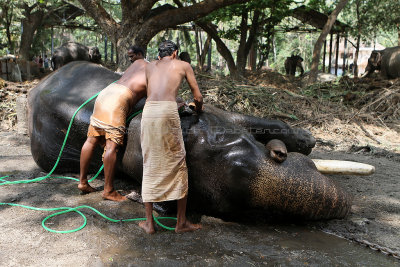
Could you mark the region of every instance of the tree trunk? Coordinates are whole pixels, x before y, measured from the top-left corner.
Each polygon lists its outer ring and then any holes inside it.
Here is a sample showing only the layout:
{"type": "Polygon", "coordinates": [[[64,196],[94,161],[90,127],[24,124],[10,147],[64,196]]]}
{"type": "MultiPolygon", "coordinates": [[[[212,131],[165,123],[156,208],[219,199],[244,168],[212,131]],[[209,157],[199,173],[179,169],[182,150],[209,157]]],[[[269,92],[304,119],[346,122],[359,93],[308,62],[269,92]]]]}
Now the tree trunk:
{"type": "Polygon", "coordinates": [[[201,60],[201,56],[199,40],[199,34],[198,27],[194,26],[195,30],[195,36],[196,50],[197,66],[197,67],[200,71],[202,68],[201,60]]]}
{"type": "Polygon", "coordinates": [[[251,71],[256,71],[257,67],[257,44],[258,43],[254,42],[250,50],[249,55],[249,64],[251,71]]]}
{"type": "Polygon", "coordinates": [[[32,10],[39,4],[37,3],[29,7],[26,3],[22,4],[24,17],[22,20],[22,30],[20,48],[19,54],[21,59],[30,60],[31,58],[30,52],[34,37],[37,30],[42,24],[42,23],[53,11],[51,7],[46,10],[41,8],[32,13],[32,10]]]}
{"type": "Polygon", "coordinates": [[[354,77],[358,77],[358,61],[360,45],[361,37],[361,33],[360,35],[361,30],[360,11],[360,7],[361,3],[360,1],[356,1],[356,9],[357,25],[358,31],[356,47],[356,51],[353,62],[353,67],[354,77]]]}
{"type": "Polygon", "coordinates": [[[207,70],[205,71],[211,71],[212,61],[212,44],[211,39],[210,37],[210,42],[208,46],[208,51],[207,56],[208,54],[207,61],[207,70]]]}
{"type": "Polygon", "coordinates": [[[7,40],[8,47],[10,51],[10,53],[14,53],[14,45],[11,38],[11,29],[10,29],[12,21],[13,15],[13,5],[10,4],[10,1],[9,1],[5,3],[1,7],[4,13],[5,26],[6,30],[7,40]]]}
{"type": "Polygon", "coordinates": [[[248,19],[248,11],[243,9],[240,31],[241,31],[239,48],[237,52],[237,68],[240,74],[244,74],[248,56],[250,52],[251,47],[253,46],[257,36],[259,23],[260,11],[255,9],[252,21],[252,25],[249,32],[248,36],[247,38],[248,27],[247,23],[248,19]]]}
{"type": "Polygon", "coordinates": [[[244,73],[247,61],[247,57],[245,49],[246,44],[248,27],[247,23],[248,17],[248,11],[244,9],[243,8],[242,12],[240,28],[240,32],[239,47],[237,51],[236,66],[240,74],[244,73]]]}
{"type": "Polygon", "coordinates": [[[42,18],[44,15],[41,11],[41,14],[36,14],[39,12],[36,12],[31,15],[30,16],[23,19],[22,22],[23,32],[22,30],[20,48],[19,54],[21,58],[26,60],[30,60],[31,57],[30,52],[31,48],[34,38],[35,33],[42,22],[42,18]]]}
{"type": "Polygon", "coordinates": [[[323,49],[323,73],[325,73],[326,65],[326,46],[327,42],[328,41],[324,40],[323,49]]]}
{"type": "MultiPolygon", "coordinates": [[[[203,71],[205,71],[205,67],[204,69],[207,53],[208,55],[210,44],[212,39],[210,35],[208,34],[207,33],[207,38],[202,49],[202,51],[200,57],[200,64],[201,68],[199,68],[203,71]]],[[[208,69],[208,66],[207,67],[208,69]]]]}
{"type": "MultiPolygon", "coordinates": [[[[273,25],[271,28],[270,26],[266,38],[267,38],[265,47],[261,53],[261,57],[259,61],[257,66],[257,70],[261,70],[263,66],[265,61],[268,59],[271,48],[271,45],[273,37],[273,25]]],[[[263,43],[262,46],[264,46],[263,43]]]]}
{"type": "Polygon", "coordinates": [[[359,33],[357,36],[356,50],[353,62],[353,67],[354,77],[358,77],[358,59],[359,55],[360,43],[361,37],[359,33]]]}
{"type": "Polygon", "coordinates": [[[348,0],[340,0],[334,11],[330,14],[326,23],[322,30],[322,31],[314,47],[313,55],[308,84],[310,84],[314,83],[317,79],[318,72],[318,68],[322,46],[333,25],[336,20],[337,17],[340,12],[344,7],[347,4],[348,0]]]}
{"type": "Polygon", "coordinates": [[[337,77],[338,72],[339,58],[339,50],[340,36],[338,32],[336,35],[336,47],[335,54],[336,52],[335,59],[335,74],[337,77]]]}

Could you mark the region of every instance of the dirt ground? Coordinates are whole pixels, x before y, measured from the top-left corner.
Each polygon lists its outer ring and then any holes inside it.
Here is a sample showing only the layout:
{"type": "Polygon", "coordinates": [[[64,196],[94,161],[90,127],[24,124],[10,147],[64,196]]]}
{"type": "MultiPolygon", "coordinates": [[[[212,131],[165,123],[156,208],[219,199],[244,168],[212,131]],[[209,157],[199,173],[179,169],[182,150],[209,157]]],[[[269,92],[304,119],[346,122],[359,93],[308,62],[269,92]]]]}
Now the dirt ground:
{"type": "MultiPolygon", "coordinates": [[[[322,266],[400,266],[400,262],[397,258],[400,254],[399,234],[400,230],[400,156],[394,153],[371,151],[346,152],[317,149],[309,156],[315,158],[349,160],[371,164],[376,167],[376,173],[370,176],[349,176],[339,175],[330,177],[349,191],[354,197],[350,214],[345,219],[316,222],[311,222],[300,225],[284,224],[241,223],[225,222],[217,218],[202,216],[201,221],[204,227],[201,231],[179,235],[159,228],[154,236],[146,236],[135,223],[113,223],[105,220],[90,210],[82,210],[88,219],[86,228],[72,234],[56,234],[45,231],[41,226],[41,221],[52,212],[34,211],[18,207],[0,206],[1,227],[0,244],[1,266],[185,266],[213,266],[217,265],[248,266],[297,266],[301,265],[322,266]]],[[[89,205],[114,219],[144,217],[144,209],[141,204],[130,201],[119,203],[101,200],[100,192],[87,195],[80,195],[76,187],[76,182],[62,179],[50,179],[37,183],[31,184],[0,186],[0,202],[20,204],[40,208],[73,207],[89,205]]],[[[29,137],[11,132],[1,131],[0,136],[0,175],[10,175],[9,180],[33,178],[44,175],[30,156],[29,137]]],[[[80,226],[83,220],[79,216],[69,213],[46,221],[46,226],[56,230],[69,230],[80,226]]],[[[122,178],[116,182],[116,188],[135,189],[122,178]]],[[[94,186],[101,187],[104,182],[101,178],[93,182],[94,186]]],[[[77,177],[76,173],[68,176],[77,177]]]]}
{"type": "MultiPolygon", "coordinates": [[[[295,113],[279,102],[269,113],[264,114],[257,105],[247,105],[245,99],[251,100],[259,94],[260,86],[250,79],[244,84],[253,92],[241,97],[242,92],[227,96],[225,91],[216,92],[211,77],[205,81],[200,79],[199,84],[207,83],[206,99],[210,102],[230,110],[282,119],[292,125],[309,129],[317,139],[317,146],[309,157],[313,158],[347,160],[370,164],[376,167],[375,175],[367,176],[330,175],[330,177],[349,191],[353,196],[353,203],[350,214],[345,219],[306,223],[301,225],[266,225],[258,223],[240,224],[204,216],[200,219],[205,229],[191,234],[177,235],[159,228],[155,236],[149,237],[142,232],[136,223],[110,223],[88,209],[84,211],[88,219],[87,225],[83,230],[70,234],[56,234],[45,231],[41,226],[41,221],[50,213],[8,206],[0,206],[0,226],[3,232],[0,236],[0,266],[121,266],[209,266],[222,265],[245,266],[297,266],[301,265],[322,266],[400,266],[400,142],[400,126],[395,108],[389,115],[386,110],[381,111],[374,104],[383,103],[379,96],[372,97],[370,87],[364,94],[373,100],[356,109],[357,102],[349,106],[340,106],[334,115],[331,111],[337,102],[332,97],[328,99],[311,96],[311,105],[298,96],[300,92],[295,83],[285,88],[289,93],[276,89],[281,81],[277,79],[277,87],[271,82],[262,85],[271,89],[274,99],[281,98],[283,103],[289,99],[303,100],[297,105],[308,105],[318,109],[318,113],[303,114],[295,113]],[[374,120],[366,115],[374,113],[374,120]],[[353,115],[346,114],[353,109],[353,115]],[[232,98],[238,101],[227,102],[232,98]]],[[[133,202],[115,203],[101,199],[100,192],[81,196],[76,188],[76,182],[62,179],[52,179],[32,184],[0,186],[0,203],[14,203],[43,208],[66,206],[90,205],[113,218],[144,217],[143,205],[133,202]]],[[[18,179],[38,177],[44,174],[31,158],[29,138],[15,131],[15,100],[18,95],[25,94],[37,81],[32,84],[13,84],[13,90],[0,89],[1,110],[0,135],[0,176],[11,175],[8,179],[18,179]]],[[[66,214],[49,220],[46,225],[55,229],[69,229],[78,227],[83,220],[75,214],[66,214]]],[[[117,188],[134,188],[120,178],[116,183],[117,188]]],[[[104,184],[102,179],[94,180],[94,185],[100,187],[104,184]]],[[[393,84],[384,84],[393,93],[393,84]]],[[[396,98],[396,92],[387,96],[396,98]]],[[[233,85],[239,89],[241,83],[233,85]]]]}

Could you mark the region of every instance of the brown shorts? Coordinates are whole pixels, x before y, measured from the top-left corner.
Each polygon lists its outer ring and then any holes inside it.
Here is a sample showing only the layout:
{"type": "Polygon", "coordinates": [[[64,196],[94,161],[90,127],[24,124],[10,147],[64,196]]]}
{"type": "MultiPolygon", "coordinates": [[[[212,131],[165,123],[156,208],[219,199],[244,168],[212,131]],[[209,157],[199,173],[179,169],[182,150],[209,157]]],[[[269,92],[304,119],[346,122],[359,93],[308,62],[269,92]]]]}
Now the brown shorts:
{"type": "Polygon", "coordinates": [[[104,129],[98,127],[92,126],[94,125],[89,125],[87,136],[90,137],[104,136],[106,140],[109,139],[118,145],[123,145],[124,135],[124,134],[115,131],[111,132],[107,131],[104,129]]]}

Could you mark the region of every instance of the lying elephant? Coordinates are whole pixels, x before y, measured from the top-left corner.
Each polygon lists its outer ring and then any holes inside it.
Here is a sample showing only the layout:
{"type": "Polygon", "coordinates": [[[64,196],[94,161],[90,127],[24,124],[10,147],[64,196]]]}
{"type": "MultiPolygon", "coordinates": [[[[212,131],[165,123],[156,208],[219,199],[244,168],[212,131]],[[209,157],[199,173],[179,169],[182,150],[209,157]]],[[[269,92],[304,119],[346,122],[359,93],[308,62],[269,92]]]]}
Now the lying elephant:
{"type": "Polygon", "coordinates": [[[377,70],[380,71],[381,75],[384,79],[394,79],[400,77],[400,46],[396,46],[398,47],[393,47],[387,48],[383,50],[373,50],[368,60],[368,64],[362,77],[367,77],[377,70]]]}
{"type": "Polygon", "coordinates": [[[295,76],[297,66],[299,68],[300,68],[301,73],[300,75],[301,77],[304,73],[304,67],[303,58],[298,55],[292,55],[291,57],[287,57],[284,63],[286,74],[289,75],[295,76]]]}
{"type": "Polygon", "coordinates": [[[77,61],[81,60],[90,61],[96,63],[100,63],[101,59],[101,55],[97,47],[88,47],[78,43],[72,42],[67,42],[55,50],[51,60],[53,70],[57,70],[64,65],[72,61],[77,61]]]}
{"type": "MultiPolygon", "coordinates": [[[[200,213],[227,218],[257,213],[262,216],[280,215],[298,217],[304,219],[321,219],[340,218],[346,215],[350,206],[350,198],[348,194],[329,179],[317,171],[315,165],[305,154],[310,153],[316,142],[309,132],[299,129],[292,129],[283,122],[258,118],[224,111],[206,104],[204,112],[199,115],[187,113],[182,115],[181,121],[186,150],[189,175],[189,199],[188,208],[200,213]],[[288,154],[283,147],[276,148],[264,146],[272,139],[278,139],[286,143],[288,154]]],[[[73,62],[43,79],[29,94],[29,130],[33,158],[39,166],[48,171],[53,167],[66,132],[72,114],[84,101],[121,76],[101,66],[86,62],[73,62]]],[[[86,139],[87,128],[94,103],[93,100],[78,113],[73,124],[64,153],[56,172],[78,172],[81,147],[86,139]]],[[[141,115],[137,115],[128,125],[125,146],[118,153],[118,167],[121,172],[140,183],[142,178],[142,157],[140,141],[140,125],[141,115]]],[[[92,169],[97,170],[101,164],[101,152],[99,148],[92,164],[92,169]]],[[[144,98],[135,106],[135,110],[142,110],[144,103],[144,98]]]]}

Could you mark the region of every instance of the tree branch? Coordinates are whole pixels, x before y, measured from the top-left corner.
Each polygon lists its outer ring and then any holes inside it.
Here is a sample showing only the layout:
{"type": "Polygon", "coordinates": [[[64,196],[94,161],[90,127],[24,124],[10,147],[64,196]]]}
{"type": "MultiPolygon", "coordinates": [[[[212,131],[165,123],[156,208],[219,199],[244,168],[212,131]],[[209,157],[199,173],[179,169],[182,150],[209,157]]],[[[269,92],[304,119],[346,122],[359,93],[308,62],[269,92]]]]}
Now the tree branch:
{"type": "Polygon", "coordinates": [[[122,21],[131,21],[129,20],[139,21],[145,17],[152,8],[157,1],[158,0],[121,0],[122,12],[122,21]]]}
{"type": "Polygon", "coordinates": [[[226,61],[228,65],[229,70],[232,76],[236,76],[237,74],[237,70],[233,56],[229,49],[222,40],[219,36],[218,33],[216,26],[209,22],[207,22],[197,21],[196,24],[200,26],[203,30],[207,32],[215,42],[217,47],[217,49],[226,61]]]}
{"type": "Polygon", "coordinates": [[[108,29],[112,32],[117,32],[120,27],[118,24],[103,7],[98,1],[94,0],[78,0],[86,11],[96,22],[103,30],[108,29]]]}
{"type": "Polygon", "coordinates": [[[181,8],[182,7],[184,7],[182,3],[178,0],[173,0],[173,1],[177,6],[181,8]]]}
{"type": "Polygon", "coordinates": [[[198,3],[194,4],[190,6],[177,8],[168,10],[154,17],[150,20],[145,22],[152,28],[157,30],[157,32],[163,29],[188,22],[196,20],[207,15],[213,11],[220,8],[230,5],[238,3],[244,3],[250,0],[205,0],[198,3]]]}

